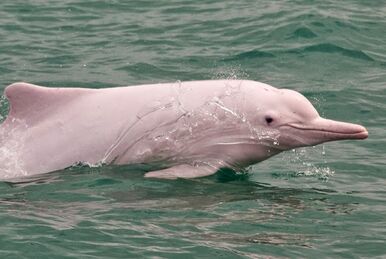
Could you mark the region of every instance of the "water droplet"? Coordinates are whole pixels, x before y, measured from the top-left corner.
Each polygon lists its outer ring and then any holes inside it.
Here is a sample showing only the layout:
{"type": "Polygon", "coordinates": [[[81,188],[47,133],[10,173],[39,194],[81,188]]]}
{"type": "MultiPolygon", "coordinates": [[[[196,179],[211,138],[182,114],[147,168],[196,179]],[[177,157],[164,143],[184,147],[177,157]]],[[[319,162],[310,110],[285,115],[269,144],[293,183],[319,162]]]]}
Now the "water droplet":
{"type": "Polygon", "coordinates": [[[322,147],[322,155],[325,156],[326,154],[324,144],[322,147]]]}

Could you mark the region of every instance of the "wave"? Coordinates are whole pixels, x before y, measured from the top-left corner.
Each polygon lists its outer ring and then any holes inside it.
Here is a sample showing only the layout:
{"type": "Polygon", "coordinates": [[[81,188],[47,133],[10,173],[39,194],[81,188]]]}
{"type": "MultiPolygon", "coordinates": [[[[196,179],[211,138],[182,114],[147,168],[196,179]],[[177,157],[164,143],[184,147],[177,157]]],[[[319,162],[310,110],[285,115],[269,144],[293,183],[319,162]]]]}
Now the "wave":
{"type": "Polygon", "coordinates": [[[314,53],[337,54],[355,59],[358,59],[371,62],[379,62],[361,50],[352,49],[344,47],[331,43],[321,43],[319,44],[312,44],[297,48],[278,50],[267,51],[263,50],[252,50],[244,52],[231,56],[228,58],[224,59],[224,61],[241,61],[247,59],[273,58],[281,57],[284,54],[296,54],[300,56],[304,56],[310,53],[310,54],[314,53]]]}
{"type": "Polygon", "coordinates": [[[310,53],[314,52],[331,53],[336,53],[353,58],[359,59],[367,61],[375,61],[374,59],[362,51],[360,50],[351,49],[342,47],[335,44],[329,43],[323,43],[319,44],[314,44],[298,49],[288,51],[288,52],[305,53],[310,52],[310,53]]]}

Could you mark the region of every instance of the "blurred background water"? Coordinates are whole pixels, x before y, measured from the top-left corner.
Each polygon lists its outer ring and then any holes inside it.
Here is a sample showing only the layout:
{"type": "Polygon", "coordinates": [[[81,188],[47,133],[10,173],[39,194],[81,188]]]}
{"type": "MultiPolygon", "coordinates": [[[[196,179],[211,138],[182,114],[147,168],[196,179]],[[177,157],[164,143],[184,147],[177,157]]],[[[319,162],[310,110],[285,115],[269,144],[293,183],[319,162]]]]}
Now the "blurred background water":
{"type": "MultiPolygon", "coordinates": [[[[309,258],[324,257],[347,258],[386,257],[386,137],[386,3],[382,1],[349,0],[339,1],[272,1],[264,0],[220,1],[206,0],[202,1],[94,0],[89,1],[71,0],[2,0],[0,4],[0,85],[2,92],[9,83],[23,81],[52,87],[71,86],[95,88],[187,80],[228,78],[249,79],[300,91],[310,99],[324,117],[366,125],[371,136],[367,140],[338,142],[287,152],[254,166],[248,175],[234,175],[224,172],[208,178],[170,181],[143,179],[145,168],[129,166],[108,166],[96,168],[75,167],[20,184],[0,183],[0,258],[200,258],[309,258]]],[[[1,115],[6,115],[7,103],[0,99],[1,115]]]]}

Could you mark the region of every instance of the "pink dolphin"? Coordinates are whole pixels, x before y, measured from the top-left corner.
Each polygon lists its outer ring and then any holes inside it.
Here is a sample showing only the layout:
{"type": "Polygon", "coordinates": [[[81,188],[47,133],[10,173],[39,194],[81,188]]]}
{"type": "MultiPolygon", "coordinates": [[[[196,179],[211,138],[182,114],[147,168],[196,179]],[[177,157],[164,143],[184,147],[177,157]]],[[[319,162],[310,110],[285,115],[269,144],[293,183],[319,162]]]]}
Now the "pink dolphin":
{"type": "Polygon", "coordinates": [[[215,80],[209,81],[176,82],[172,83],[98,89],[66,88],[48,88],[25,83],[14,83],[6,88],[5,94],[10,104],[9,115],[0,127],[2,151],[6,150],[10,156],[8,162],[0,164],[0,178],[7,178],[46,173],[66,168],[79,162],[91,165],[108,164],[130,164],[145,163],[157,165],[158,169],[147,173],[145,177],[170,178],[191,178],[211,175],[223,167],[239,170],[266,159],[285,150],[318,144],[329,141],[349,139],[365,139],[368,135],[367,129],[359,125],[335,121],[322,118],[306,98],[294,90],[280,89],[259,82],[243,80],[215,80]]]}

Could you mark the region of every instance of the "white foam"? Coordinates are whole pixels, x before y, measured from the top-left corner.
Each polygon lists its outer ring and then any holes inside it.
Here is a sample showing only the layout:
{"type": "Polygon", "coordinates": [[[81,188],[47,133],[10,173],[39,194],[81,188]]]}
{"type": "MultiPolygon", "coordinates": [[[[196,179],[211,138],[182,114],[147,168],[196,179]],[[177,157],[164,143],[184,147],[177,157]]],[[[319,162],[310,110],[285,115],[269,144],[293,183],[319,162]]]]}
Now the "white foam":
{"type": "Polygon", "coordinates": [[[4,180],[7,179],[22,177],[28,176],[28,173],[24,169],[24,165],[20,159],[20,155],[19,151],[21,150],[22,146],[21,146],[23,142],[21,140],[22,136],[17,136],[17,133],[12,134],[5,132],[4,128],[0,128],[0,144],[1,142],[0,151],[0,179],[4,180]]]}

